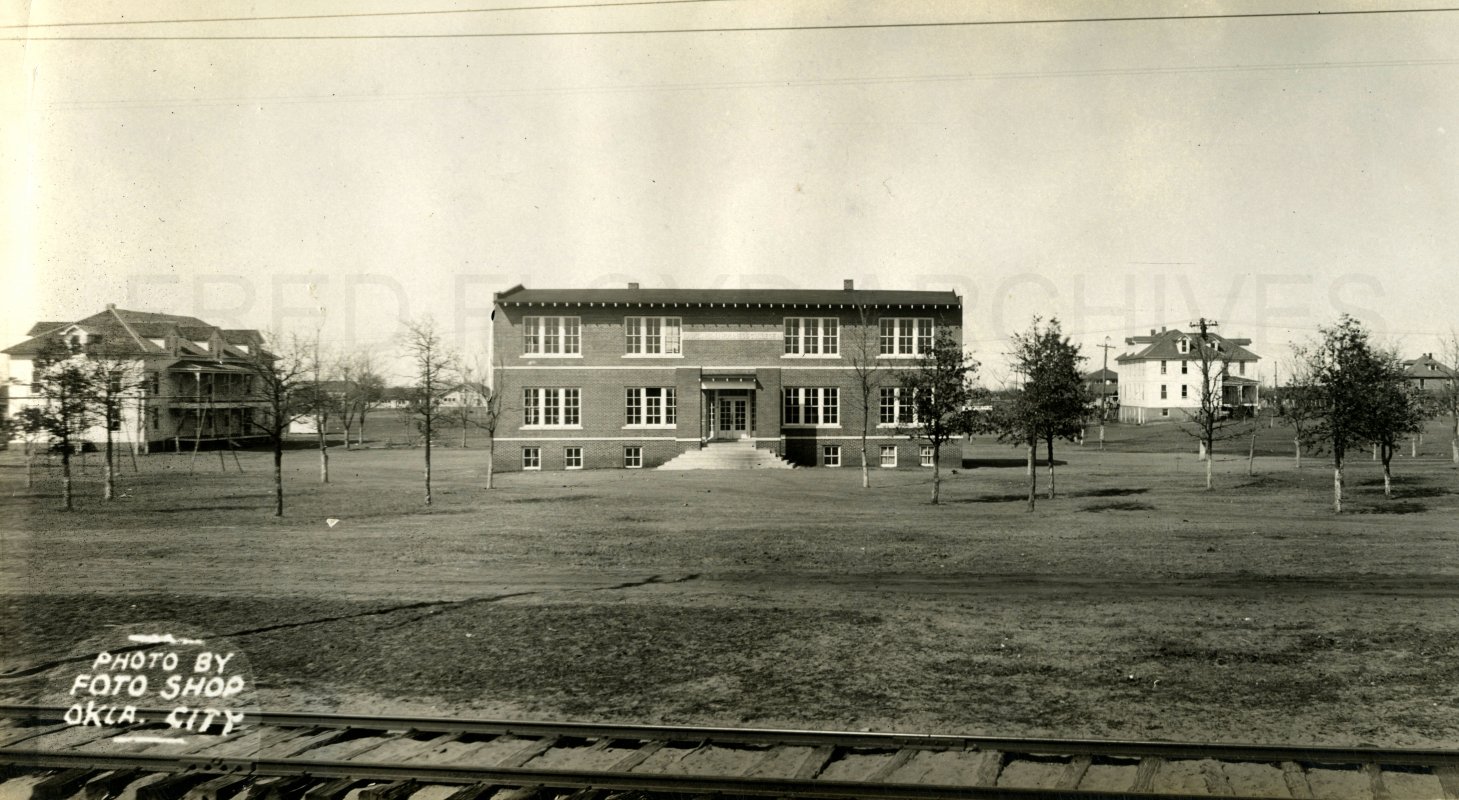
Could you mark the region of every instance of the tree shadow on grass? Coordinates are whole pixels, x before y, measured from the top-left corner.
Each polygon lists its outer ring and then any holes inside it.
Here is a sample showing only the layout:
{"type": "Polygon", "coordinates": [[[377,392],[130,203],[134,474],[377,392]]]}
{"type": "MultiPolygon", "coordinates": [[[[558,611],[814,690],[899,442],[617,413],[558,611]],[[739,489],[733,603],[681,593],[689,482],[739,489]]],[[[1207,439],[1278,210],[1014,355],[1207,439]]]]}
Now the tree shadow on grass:
{"type": "Polygon", "coordinates": [[[1108,488],[1106,489],[1098,489],[1072,493],[1068,496],[1075,497],[1120,497],[1147,493],[1149,488],[1108,488]]]}
{"type": "Polygon", "coordinates": [[[569,502],[594,499],[598,496],[589,494],[567,494],[559,495],[528,496],[504,499],[504,502],[515,503],[546,503],[569,502]]]}
{"type": "MultiPolygon", "coordinates": [[[[1022,468],[1027,466],[1027,458],[964,458],[961,465],[964,469],[987,468],[1022,468]]],[[[1036,462],[1037,466],[1047,468],[1048,460],[1040,458],[1036,462]]],[[[1055,466],[1065,466],[1068,462],[1056,458],[1053,462],[1055,466]]]]}
{"type": "Polygon", "coordinates": [[[1079,510],[1087,512],[1126,511],[1145,511],[1154,510],[1155,506],[1145,502],[1137,501],[1113,501],[1115,502],[1097,503],[1084,506],[1079,510]]]}
{"type": "Polygon", "coordinates": [[[1390,514],[1397,515],[1421,513],[1427,510],[1427,506],[1420,503],[1397,501],[1381,501],[1374,505],[1358,507],[1353,509],[1353,513],[1360,514],[1390,514]]]}
{"type": "Polygon", "coordinates": [[[1027,500],[1027,493],[1023,494],[1011,494],[983,495],[975,497],[945,500],[942,502],[955,504],[962,503],[991,503],[1018,502],[1027,500]]]}

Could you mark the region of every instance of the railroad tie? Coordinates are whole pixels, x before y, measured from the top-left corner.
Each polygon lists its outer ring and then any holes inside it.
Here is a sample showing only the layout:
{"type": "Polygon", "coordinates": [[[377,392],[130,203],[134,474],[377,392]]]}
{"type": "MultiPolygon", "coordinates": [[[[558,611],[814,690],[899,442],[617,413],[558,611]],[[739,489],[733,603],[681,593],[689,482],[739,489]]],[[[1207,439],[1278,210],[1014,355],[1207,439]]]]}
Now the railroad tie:
{"type": "Polygon", "coordinates": [[[1459,767],[1449,766],[1435,767],[1433,771],[1438,779],[1445,794],[1445,800],[1459,800],[1459,767]]]}
{"type": "Polygon", "coordinates": [[[534,800],[540,796],[543,791],[543,787],[539,785],[533,785],[514,788],[499,796],[496,800],[534,800]]]}
{"type": "Polygon", "coordinates": [[[1391,796],[1384,782],[1380,764],[1369,762],[1362,765],[1363,772],[1368,776],[1373,800],[1390,800],[1391,796]]]}
{"type": "Polygon", "coordinates": [[[1290,796],[1299,800],[1309,800],[1315,797],[1305,770],[1300,764],[1292,761],[1282,762],[1283,778],[1287,786],[1290,796]]]}
{"type": "Polygon", "coordinates": [[[253,784],[247,791],[246,800],[294,800],[305,792],[314,784],[315,780],[307,777],[299,776],[290,776],[263,780],[253,784]]]}
{"type": "Polygon", "coordinates": [[[1201,764],[1201,771],[1205,780],[1208,793],[1212,795],[1223,796],[1233,796],[1235,792],[1219,763],[1207,761],[1201,764]]]}
{"type": "Polygon", "coordinates": [[[821,745],[814,748],[807,755],[797,769],[794,778],[798,780],[810,780],[815,778],[823,771],[833,758],[837,748],[832,745],[821,745]]]}
{"type": "Polygon", "coordinates": [[[1076,790],[1092,764],[1092,757],[1085,755],[1081,755],[1073,758],[1066,766],[1059,778],[1056,788],[1063,790],[1076,790]]]}
{"type": "Polygon", "coordinates": [[[183,800],[224,800],[238,794],[239,790],[245,788],[250,779],[247,775],[232,774],[216,776],[192,788],[183,796],[183,800]]]}
{"type": "Polygon", "coordinates": [[[668,743],[661,740],[651,740],[643,744],[634,752],[612,765],[609,771],[618,772],[628,772],[640,765],[668,743]]]}
{"type": "Polygon", "coordinates": [[[446,800],[488,800],[500,789],[497,785],[486,783],[464,787],[449,796],[446,800]]]}
{"type": "Polygon", "coordinates": [[[1005,754],[997,750],[983,751],[982,757],[975,771],[973,781],[975,786],[986,787],[995,787],[1005,762],[1005,754]]]}
{"type": "Polygon", "coordinates": [[[1165,758],[1154,756],[1148,756],[1140,759],[1135,779],[1131,787],[1131,792],[1152,792],[1155,778],[1165,763],[1165,758]]]}
{"type": "Polygon", "coordinates": [[[94,770],[86,769],[68,769],[50,776],[34,786],[31,791],[31,800],[55,800],[61,798],[69,797],[91,777],[95,774],[94,770]]]}
{"type": "Polygon", "coordinates": [[[379,784],[362,790],[359,795],[360,800],[403,800],[419,789],[422,785],[413,780],[408,780],[386,784],[379,784]]]}
{"type": "Polygon", "coordinates": [[[175,800],[188,792],[191,788],[208,780],[213,776],[206,773],[190,772],[183,772],[169,775],[161,780],[143,786],[136,793],[137,800],[175,800]]]}
{"type": "Polygon", "coordinates": [[[106,773],[87,783],[81,794],[87,800],[102,800],[119,795],[127,786],[143,777],[146,773],[140,770],[132,769],[125,769],[106,773]]]}
{"type": "Polygon", "coordinates": [[[341,800],[354,788],[360,785],[363,781],[353,778],[338,778],[315,786],[308,790],[304,797],[308,800],[341,800]]]}
{"type": "Polygon", "coordinates": [[[533,759],[545,753],[556,745],[559,737],[548,736],[516,752],[498,764],[499,768],[508,769],[521,767],[533,759]]]}
{"type": "Polygon", "coordinates": [[[888,781],[891,775],[911,761],[918,751],[911,749],[903,749],[896,751],[893,757],[866,778],[867,782],[879,783],[888,781]]]}

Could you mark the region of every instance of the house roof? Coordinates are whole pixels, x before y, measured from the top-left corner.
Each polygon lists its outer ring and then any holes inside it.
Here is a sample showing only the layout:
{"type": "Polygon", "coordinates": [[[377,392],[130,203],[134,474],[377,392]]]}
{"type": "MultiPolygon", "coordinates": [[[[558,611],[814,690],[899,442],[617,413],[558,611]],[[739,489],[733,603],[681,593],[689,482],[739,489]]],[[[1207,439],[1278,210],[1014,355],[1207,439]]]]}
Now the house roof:
{"type": "MultiPolygon", "coordinates": [[[[1133,361],[1154,359],[1165,360],[1199,359],[1200,336],[1196,333],[1185,333],[1177,328],[1158,332],[1152,331],[1151,335],[1127,337],[1125,343],[1135,349],[1116,358],[1116,363],[1128,363],[1133,361]],[[1184,353],[1180,352],[1179,341],[1188,338],[1191,347],[1184,353]]],[[[1208,337],[1222,359],[1228,361],[1257,361],[1260,357],[1245,348],[1252,340],[1244,338],[1227,338],[1211,332],[1208,337]]]]}
{"type": "MultiPolygon", "coordinates": [[[[176,336],[186,340],[202,341],[211,339],[214,331],[222,330],[194,317],[127,310],[109,306],[106,310],[72,322],[41,322],[31,327],[27,340],[0,351],[11,356],[35,356],[60,334],[74,326],[92,336],[100,336],[101,344],[88,346],[88,352],[113,356],[167,355],[169,350],[149,340],[176,336]]],[[[217,357],[245,355],[240,351],[233,350],[222,353],[210,353],[182,342],[179,354],[185,356],[217,357]]],[[[235,340],[224,336],[225,341],[244,343],[261,343],[263,337],[255,329],[224,332],[235,334],[235,340]]]]}
{"type": "Polygon", "coordinates": [[[1403,361],[1406,376],[1410,378],[1437,378],[1441,379],[1459,377],[1459,372],[1445,365],[1433,358],[1432,354],[1427,353],[1417,358],[1403,361]]]}
{"type": "Polygon", "coordinates": [[[496,304],[504,306],[626,306],[693,307],[697,306],[824,307],[851,307],[855,306],[961,308],[961,298],[953,291],[864,290],[736,289],[526,289],[519,286],[496,294],[496,304]]]}
{"type": "Polygon", "coordinates": [[[1113,369],[1103,368],[1102,369],[1094,370],[1088,373],[1084,377],[1084,381],[1118,381],[1118,375],[1113,369]]]}

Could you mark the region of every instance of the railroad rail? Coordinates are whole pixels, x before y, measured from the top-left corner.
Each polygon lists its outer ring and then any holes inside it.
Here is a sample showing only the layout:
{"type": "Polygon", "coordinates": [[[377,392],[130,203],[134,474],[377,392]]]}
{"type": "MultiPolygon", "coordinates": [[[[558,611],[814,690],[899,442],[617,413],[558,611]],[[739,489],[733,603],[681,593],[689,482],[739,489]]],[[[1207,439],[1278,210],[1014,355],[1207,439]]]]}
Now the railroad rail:
{"type": "Polygon", "coordinates": [[[167,710],[138,711],[146,723],[111,728],[66,725],[64,708],[6,705],[0,707],[0,797],[221,800],[225,798],[309,798],[313,800],[610,800],[669,795],[687,798],[876,798],[890,800],[948,800],[1141,797],[1146,798],[1247,797],[1459,800],[1459,750],[1304,747],[637,725],[617,725],[269,712],[249,713],[230,737],[186,734],[183,742],[150,739],[163,731],[167,710]]]}

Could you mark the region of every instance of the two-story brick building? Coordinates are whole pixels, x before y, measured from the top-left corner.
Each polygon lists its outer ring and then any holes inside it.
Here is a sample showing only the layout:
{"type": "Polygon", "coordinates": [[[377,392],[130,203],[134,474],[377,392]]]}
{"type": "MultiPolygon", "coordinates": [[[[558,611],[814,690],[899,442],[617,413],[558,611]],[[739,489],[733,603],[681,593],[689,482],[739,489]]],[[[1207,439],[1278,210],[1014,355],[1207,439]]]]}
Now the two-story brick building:
{"type": "MultiPolygon", "coordinates": [[[[962,300],[953,292],[856,290],[848,280],[842,290],[738,290],[626,289],[526,289],[521,286],[496,294],[493,330],[495,385],[505,401],[495,443],[495,464],[504,469],[650,468],[716,443],[740,443],[803,466],[858,466],[861,421],[856,362],[876,364],[884,381],[872,399],[871,465],[889,468],[931,466],[931,451],[899,431],[910,409],[893,377],[932,346],[934,330],[947,327],[961,342],[962,300]]],[[[960,447],[943,448],[944,464],[957,466],[960,447]]]]}

